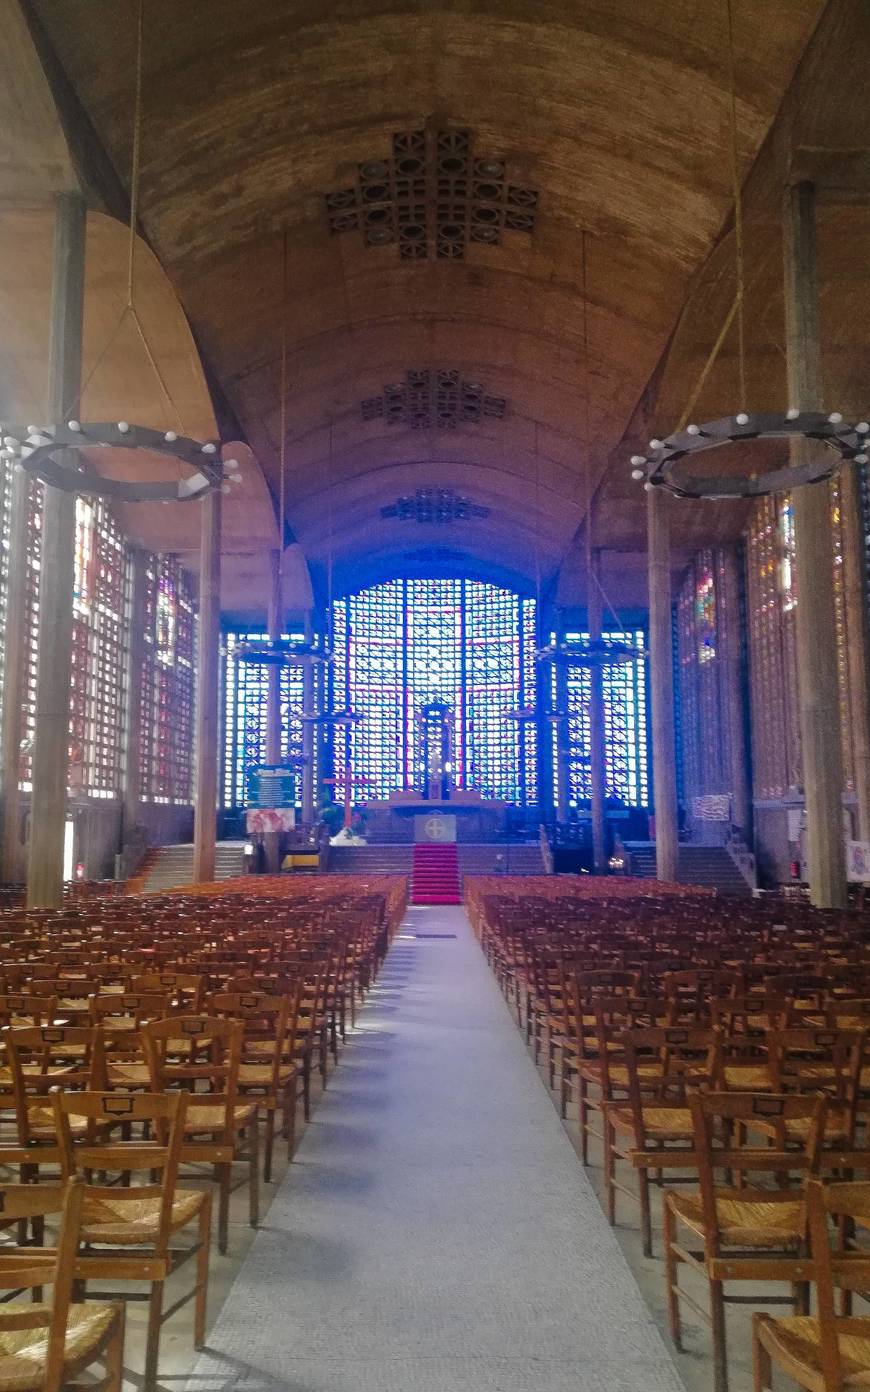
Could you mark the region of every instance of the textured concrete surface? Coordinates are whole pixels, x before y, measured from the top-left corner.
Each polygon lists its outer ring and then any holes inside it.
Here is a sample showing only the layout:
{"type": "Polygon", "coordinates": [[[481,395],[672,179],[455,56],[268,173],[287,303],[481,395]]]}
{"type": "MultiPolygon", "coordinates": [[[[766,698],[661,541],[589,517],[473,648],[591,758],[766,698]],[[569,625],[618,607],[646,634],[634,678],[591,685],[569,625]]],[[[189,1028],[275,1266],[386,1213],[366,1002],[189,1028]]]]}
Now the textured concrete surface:
{"type": "Polygon", "coordinates": [[[300,1392],[580,1392],[680,1392],[682,1384],[469,929],[463,909],[410,909],[351,1049],[347,1052],[247,1257],[187,1386],[191,1392],[263,1392],[278,1387],[300,1392]],[[414,931],[458,935],[415,939],[414,931]]]}

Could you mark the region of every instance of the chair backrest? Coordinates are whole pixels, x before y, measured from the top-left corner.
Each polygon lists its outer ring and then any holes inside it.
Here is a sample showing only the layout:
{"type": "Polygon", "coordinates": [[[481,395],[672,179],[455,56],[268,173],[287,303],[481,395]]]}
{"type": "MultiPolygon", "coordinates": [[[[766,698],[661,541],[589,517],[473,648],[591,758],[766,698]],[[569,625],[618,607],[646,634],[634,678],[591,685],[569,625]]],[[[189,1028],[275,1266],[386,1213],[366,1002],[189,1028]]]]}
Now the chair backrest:
{"type": "Polygon", "coordinates": [[[61,1155],[61,1169],[64,1179],[93,1172],[125,1176],[125,1181],[138,1172],[158,1173],[160,1182],[87,1185],[87,1193],[97,1199],[110,1199],[113,1203],[138,1202],[145,1198],[160,1198],[160,1214],[155,1250],[165,1254],[171,1235],[172,1207],[177,1183],[188,1096],[184,1093],[63,1092],[56,1088],[51,1095],[61,1155]],[[111,1134],[117,1127],[146,1123],[155,1139],[146,1141],[119,1139],[111,1134]],[[74,1139],[70,1123],[74,1118],[87,1123],[82,1140],[74,1139]]]}
{"type": "Polygon", "coordinates": [[[24,1303],[3,1305],[3,1331],[46,1329],[46,1342],[43,1392],[60,1392],[63,1377],[67,1322],[72,1297],[75,1263],[79,1242],[83,1194],[81,1180],[71,1180],[64,1184],[8,1185],[0,1187],[0,1209],[4,1222],[61,1215],[56,1246],[53,1253],[34,1248],[0,1247],[0,1290],[15,1290],[51,1287],[51,1297],[47,1309],[24,1303]]]}
{"type": "Polygon", "coordinates": [[[207,1094],[208,1105],[225,1107],[228,1128],[233,1110],[237,1102],[239,1072],[244,1025],[241,1021],[222,1019],[210,1016],[179,1015],[145,1023],[140,1032],[154,1092],[164,1092],[175,1087],[190,1092],[207,1094]]]}
{"type": "Polygon", "coordinates": [[[0,1033],[0,1040],[6,1045],[12,1081],[12,1089],[20,1142],[23,1146],[31,1142],[30,1107],[38,1097],[44,1098],[53,1087],[61,1085],[66,1089],[99,1088],[106,1084],[106,1069],[104,1043],[101,1031],[94,1026],[43,1025],[7,1028],[0,1033]]]}
{"type": "Polygon", "coordinates": [[[623,1037],[628,1083],[628,1100],[632,1113],[637,1144],[646,1146],[645,1101],[658,1109],[670,1107],[685,1110],[687,1088],[711,1086],[716,1072],[719,1032],[707,1027],[666,1025],[627,1030],[623,1037]],[[652,1076],[644,1076],[644,1065],[656,1065],[652,1076]]]}
{"type": "Polygon", "coordinates": [[[764,1201],[772,1201],[776,1188],[791,1190],[817,1173],[827,1104],[824,1096],[691,1091],[687,1097],[691,1113],[704,1221],[710,1255],[720,1255],[721,1245],[718,1217],[716,1171],[765,1175],[765,1187],[743,1187],[742,1196],[761,1195],[764,1201]],[[749,1144],[750,1138],[761,1133],[773,1141],[773,1145],[749,1144]],[[800,1123],[800,1130],[788,1130],[800,1123]]]}
{"type": "Polygon", "coordinates": [[[845,1250],[842,1241],[833,1246],[830,1220],[834,1221],[836,1232],[842,1232],[845,1220],[859,1220],[865,1229],[870,1223],[870,1182],[852,1182],[823,1184],[816,1179],[807,1183],[807,1204],[814,1280],[816,1284],[820,1343],[820,1359],[825,1392],[842,1392],[844,1382],[838,1335],[840,1331],[849,1332],[849,1319],[836,1315],[835,1290],[865,1291],[870,1289],[870,1252],[860,1248],[845,1250]]]}

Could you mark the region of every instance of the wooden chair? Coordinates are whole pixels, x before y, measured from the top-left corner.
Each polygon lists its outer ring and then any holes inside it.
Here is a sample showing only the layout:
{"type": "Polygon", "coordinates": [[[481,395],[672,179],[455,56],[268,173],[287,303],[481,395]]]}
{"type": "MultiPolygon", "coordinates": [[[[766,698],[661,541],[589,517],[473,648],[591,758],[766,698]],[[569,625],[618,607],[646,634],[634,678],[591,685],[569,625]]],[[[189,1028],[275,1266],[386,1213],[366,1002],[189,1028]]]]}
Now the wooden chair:
{"type": "Polygon", "coordinates": [[[191,1093],[184,1123],[184,1140],[181,1156],[182,1163],[201,1163],[213,1166],[219,1192],[218,1215],[218,1249],[224,1255],[228,1245],[229,1204],[234,1162],[248,1162],[249,1224],[256,1228],[259,1220],[259,1111],[257,1102],[241,1101],[238,1086],[244,1023],[203,1016],[182,1015],[146,1023],[140,1030],[154,1093],[178,1088],[191,1093]]]}
{"type": "Polygon", "coordinates": [[[287,1057],[288,1040],[294,1036],[301,987],[297,981],[292,992],[275,996],[261,992],[217,992],[208,999],[209,1010],[222,1017],[242,1021],[244,1028],[239,1076],[239,1094],[244,1097],[256,1097],[265,1114],[264,1181],[271,1182],[276,1113],[280,1110],[282,1118],[282,1132],[287,1142],[288,1158],[292,1158],[295,1141],[295,1122],[298,1069],[293,1059],[287,1057]]]}
{"type": "MultiPolygon", "coordinates": [[[[745,1303],[754,1297],[725,1295],[725,1282],[791,1282],[797,1308],[804,1306],[810,1269],[807,1251],[805,1180],[817,1173],[824,1124],[825,1098],[818,1096],[694,1092],[688,1098],[693,1123],[700,1189],[693,1193],[667,1192],[664,1207],[664,1236],[668,1309],[671,1336],[677,1348],[681,1348],[681,1299],[712,1328],[715,1392],[728,1392],[725,1304],[729,1299],[745,1303]],[[710,1312],[678,1284],[679,1265],[686,1264],[707,1282],[710,1312]],[[774,1144],[763,1148],[741,1144],[741,1138],[751,1135],[759,1122],[774,1129],[774,1144]],[[701,1242],[700,1248],[684,1246],[677,1239],[679,1225],[701,1242]],[[732,1179],[749,1175],[765,1176],[765,1183],[735,1187],[732,1179]],[[800,1121],[807,1123],[794,1147],[788,1142],[788,1129],[800,1121]],[[717,1184],[716,1172],[724,1172],[729,1183],[717,1184]]],[[[765,1294],[757,1297],[759,1303],[774,1303],[783,1298],[765,1294]]]]}
{"type": "Polygon", "coordinates": [[[829,1221],[833,1219],[839,1231],[844,1222],[870,1227],[870,1183],[822,1183],[812,1179],[807,1186],[807,1203],[811,1248],[811,1273],[817,1292],[817,1316],[801,1315],[779,1318],[757,1312],[753,1319],[754,1392],[770,1392],[773,1365],[801,1386],[814,1392],[842,1392],[870,1384],[870,1316],[837,1315],[835,1307],[835,1291],[867,1291],[870,1287],[870,1253],[865,1249],[843,1250],[839,1243],[832,1248],[829,1221]]]}
{"type": "Polygon", "coordinates": [[[55,1163],[57,1141],[54,1112],[48,1094],[56,1085],[68,1089],[98,1089],[105,1086],[105,1059],[101,1031],[90,1026],[50,1025],[6,1029],[1,1037],[7,1049],[19,1145],[30,1149],[32,1175],[23,1177],[37,1177],[39,1163],[55,1163]]]}
{"type": "Polygon", "coordinates": [[[61,1150],[61,1170],[65,1178],[96,1173],[106,1177],[101,1185],[88,1182],[84,1190],[81,1227],[83,1250],[76,1264],[76,1278],[85,1284],[90,1278],[150,1282],[148,1297],[126,1294],[123,1299],[148,1298],[149,1310],[144,1378],[145,1392],[153,1392],[157,1381],[160,1333],[163,1321],[191,1299],[195,1301],[194,1346],[201,1349],[205,1336],[212,1195],[207,1191],[178,1189],[177,1184],[188,1097],[185,1093],[165,1094],[102,1092],[63,1093],[56,1091],[51,1095],[61,1150]],[[198,1262],[193,1289],[163,1314],[164,1284],[173,1271],[195,1255],[198,1262]],[[152,1140],[105,1139],[105,1125],[144,1126],[152,1140]],[[172,1237],[195,1222],[197,1229],[196,1243],[179,1250],[171,1248],[172,1237]],[[71,1123],[85,1124],[86,1134],[76,1143],[71,1123]],[[148,1183],[131,1184],[131,1176],[148,1171],[148,1183]]]}
{"type": "Polygon", "coordinates": [[[651,1169],[661,1177],[665,1169],[696,1170],[693,1117],[686,1099],[687,1086],[710,1085],[715,1074],[718,1036],[714,1029],[680,1026],[658,1026],[627,1031],[624,1036],[627,1099],[604,1102],[604,1149],[608,1220],[615,1224],[617,1191],[640,1201],[643,1254],[652,1256],[652,1234],[649,1183],[651,1169]],[[627,1161],[638,1174],[638,1193],[617,1181],[616,1167],[619,1160],[627,1161]]]}
{"type": "Polygon", "coordinates": [[[3,1387],[15,1392],[58,1392],[71,1386],[81,1373],[102,1362],[103,1376],[87,1386],[103,1392],[121,1392],[123,1371],[124,1307],[120,1302],[72,1303],[83,1196],[83,1185],[76,1179],[64,1185],[11,1185],[0,1188],[0,1207],[6,1220],[44,1224],[45,1219],[60,1213],[60,1227],[55,1251],[38,1251],[32,1247],[0,1248],[0,1289],[7,1291],[32,1291],[40,1303],[3,1303],[0,1307],[0,1375],[3,1387]],[[41,1303],[43,1288],[51,1287],[51,1303],[41,1303]]]}

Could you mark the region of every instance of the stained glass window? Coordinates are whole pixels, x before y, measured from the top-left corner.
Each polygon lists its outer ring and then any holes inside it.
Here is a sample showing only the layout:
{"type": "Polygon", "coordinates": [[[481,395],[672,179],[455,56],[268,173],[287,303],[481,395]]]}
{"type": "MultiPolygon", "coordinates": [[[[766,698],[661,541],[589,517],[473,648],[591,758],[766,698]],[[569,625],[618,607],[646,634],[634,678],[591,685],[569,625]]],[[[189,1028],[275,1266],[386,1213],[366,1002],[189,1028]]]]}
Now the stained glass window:
{"type": "MultiPolygon", "coordinates": [[[[237,661],[235,654],[240,643],[265,640],[267,635],[261,631],[251,632],[229,632],[224,635],[222,670],[224,748],[221,776],[221,800],[225,807],[243,807],[246,802],[247,776],[250,769],[266,762],[267,744],[267,704],[269,669],[262,665],[237,661]]],[[[279,698],[283,741],[281,759],[298,759],[302,756],[303,669],[300,665],[280,668],[279,698]]],[[[301,639],[301,634],[283,636],[301,639]]],[[[297,780],[297,788],[301,789],[301,780],[297,780]]]]}
{"type": "Polygon", "coordinates": [[[702,664],[712,661],[716,656],[716,593],[713,570],[712,553],[704,551],[699,556],[695,569],[695,592],[694,603],[698,661],[702,664]]]}
{"type": "Polygon", "coordinates": [[[73,596],[73,633],[70,708],[69,787],[72,792],[96,798],[112,798],[120,796],[124,722],[125,616],[127,573],[125,545],[121,533],[103,501],[77,498],[73,596]]]}
{"type": "MultiPolygon", "coordinates": [[[[607,630],[604,637],[631,646],[645,656],[642,660],[612,665],[603,669],[605,740],[605,796],[628,806],[647,806],[649,799],[645,635],[642,629],[607,630]]],[[[591,679],[588,668],[572,665],[564,668],[554,665],[552,695],[556,711],[564,709],[567,718],[553,727],[554,767],[558,770],[560,741],[564,743],[568,779],[567,794],[568,810],[591,801],[590,726],[591,679]]],[[[589,635],[585,632],[564,634],[567,642],[587,642],[589,635]]]]}
{"type": "Polygon", "coordinates": [[[196,620],[191,579],[175,557],[150,555],[146,563],[144,655],[140,688],[142,730],[141,753],[142,799],[159,803],[189,804],[192,799],[196,620]]]}
{"type": "Polygon", "coordinates": [[[419,718],[422,706],[440,699],[449,707],[452,737],[453,782],[460,788],[477,788],[482,796],[525,806],[537,802],[537,768],[534,726],[510,718],[510,713],[535,704],[535,601],[486,582],[453,578],[408,578],[375,586],[336,602],[334,612],[335,661],[332,674],[334,707],[350,706],[363,720],[336,735],[337,798],[344,797],[345,763],[352,765],[354,800],[385,799],[397,788],[421,787],[419,718]]]}

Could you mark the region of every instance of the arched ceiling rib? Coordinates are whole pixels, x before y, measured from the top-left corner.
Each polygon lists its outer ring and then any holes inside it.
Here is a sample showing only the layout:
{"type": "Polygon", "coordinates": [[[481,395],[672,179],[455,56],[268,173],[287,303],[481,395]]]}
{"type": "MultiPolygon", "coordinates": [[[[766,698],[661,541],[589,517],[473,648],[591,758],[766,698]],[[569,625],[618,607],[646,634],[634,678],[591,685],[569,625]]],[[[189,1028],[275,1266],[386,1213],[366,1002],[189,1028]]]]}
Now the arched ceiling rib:
{"type": "MultiPolygon", "coordinates": [[[[587,229],[591,467],[601,473],[659,359],[694,274],[711,248],[730,206],[726,7],[685,0],[457,0],[434,7],[428,0],[280,0],[246,7],[229,0],[146,0],[145,91],[140,209],[144,227],[267,474],[276,485],[282,234],[288,228],[290,418],[288,514],[295,533],[318,557],[327,493],[332,497],[337,560],[351,570],[373,557],[401,559],[413,543],[379,516],[405,456],[407,487],[440,483],[449,462],[451,486],[493,497],[486,528],[451,527],[449,545],[479,559],[514,552],[516,569],[530,575],[528,538],[536,500],[530,422],[539,420],[557,480],[541,493],[540,548],[552,576],[582,516],[584,470],[582,230],[587,229]],[[358,233],[329,234],[323,196],[352,182],[358,164],[389,154],[392,135],[430,121],[471,130],[477,148],[505,161],[511,178],[540,194],[534,235],[506,232],[498,246],[472,245],[460,261],[399,262],[396,246],[365,248],[358,233]],[[402,433],[360,418],[359,403],[411,369],[455,367],[510,403],[506,419],[450,431],[402,433]],[[326,483],[322,435],[333,418],[333,482],[326,483]]],[[[29,0],[122,179],[129,173],[136,0],[29,0]]],[[[740,165],[745,171],[760,146],[823,7],[822,0],[734,0],[740,165]]],[[[636,546],[642,536],[642,497],[609,518],[604,544],[636,546]]]]}

